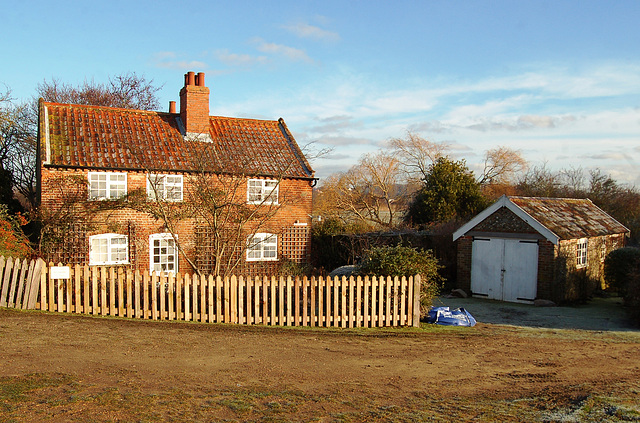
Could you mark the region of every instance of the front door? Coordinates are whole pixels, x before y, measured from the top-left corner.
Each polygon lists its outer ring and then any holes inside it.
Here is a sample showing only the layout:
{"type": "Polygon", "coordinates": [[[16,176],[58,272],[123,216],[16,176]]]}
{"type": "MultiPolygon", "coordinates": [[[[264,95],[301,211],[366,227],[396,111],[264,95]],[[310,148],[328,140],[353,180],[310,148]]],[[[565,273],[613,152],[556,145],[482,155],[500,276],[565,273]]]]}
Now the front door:
{"type": "Polygon", "coordinates": [[[537,279],[538,245],[535,240],[507,239],[499,238],[474,238],[472,247],[471,290],[474,295],[492,299],[514,302],[522,302],[529,303],[535,299],[537,292],[537,279]]]}

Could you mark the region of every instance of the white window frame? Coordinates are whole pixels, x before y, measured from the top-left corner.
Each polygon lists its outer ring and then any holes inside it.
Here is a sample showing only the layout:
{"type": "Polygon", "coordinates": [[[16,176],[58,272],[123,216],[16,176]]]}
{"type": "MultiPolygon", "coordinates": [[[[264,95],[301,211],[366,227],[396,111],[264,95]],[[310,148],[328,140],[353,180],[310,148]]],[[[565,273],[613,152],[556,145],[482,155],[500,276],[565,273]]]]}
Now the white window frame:
{"type": "Polygon", "coordinates": [[[127,173],[121,172],[88,172],[88,199],[93,201],[104,200],[112,200],[121,198],[127,195],[127,173]],[[105,182],[104,192],[105,196],[99,195],[92,195],[92,191],[103,190],[95,185],[101,182],[105,182]],[[104,181],[94,179],[94,177],[104,177],[104,181]],[[119,190],[123,191],[121,195],[117,194],[119,190]],[[118,180],[122,177],[124,177],[124,181],[118,180]]]}
{"type": "Polygon", "coordinates": [[[129,251],[128,236],[114,233],[106,233],[90,236],[89,239],[89,245],[90,249],[89,260],[89,265],[110,265],[129,264],[129,251]],[[97,248],[104,248],[104,251],[97,251],[97,248]],[[98,256],[106,254],[106,258],[98,256]],[[124,257],[120,256],[124,252],[124,257]],[[99,243],[104,245],[96,245],[99,243]]]}
{"type": "Polygon", "coordinates": [[[588,263],[588,238],[582,238],[577,240],[576,247],[576,268],[578,269],[587,267],[588,263]]]}
{"type": "MultiPolygon", "coordinates": [[[[157,274],[162,273],[166,274],[171,273],[178,273],[178,259],[179,261],[178,249],[176,240],[177,236],[174,237],[171,233],[158,233],[149,235],[149,272],[151,273],[155,270],[157,274]],[[156,263],[154,260],[156,255],[155,250],[154,241],[169,241],[167,240],[173,241],[173,263],[174,269],[170,270],[156,269],[156,263]]],[[[158,264],[161,268],[163,264],[162,257],[169,257],[170,253],[163,253],[160,250],[158,264]]],[[[168,264],[171,260],[167,260],[164,264],[168,264]]],[[[158,248],[163,248],[163,246],[159,244],[158,248]]],[[[164,246],[164,248],[168,248],[168,246],[164,246]]]]}
{"type": "Polygon", "coordinates": [[[249,179],[247,183],[247,204],[271,204],[278,205],[279,187],[279,181],[271,179],[249,179]]]}
{"type": "Polygon", "coordinates": [[[147,177],[147,196],[150,200],[157,201],[159,195],[161,201],[176,202],[183,202],[184,182],[183,175],[169,174],[149,174],[147,177]],[[172,187],[176,189],[179,188],[179,196],[175,196],[178,198],[168,198],[168,194],[171,192],[170,187],[172,187]],[[167,179],[177,179],[177,181],[168,182],[167,179]],[[153,184],[157,184],[154,190],[153,184]],[[153,183],[152,180],[156,180],[153,183]]]}
{"type": "Polygon", "coordinates": [[[278,237],[276,234],[266,233],[256,233],[249,236],[247,241],[248,245],[247,244],[246,261],[278,261],[278,237]]]}

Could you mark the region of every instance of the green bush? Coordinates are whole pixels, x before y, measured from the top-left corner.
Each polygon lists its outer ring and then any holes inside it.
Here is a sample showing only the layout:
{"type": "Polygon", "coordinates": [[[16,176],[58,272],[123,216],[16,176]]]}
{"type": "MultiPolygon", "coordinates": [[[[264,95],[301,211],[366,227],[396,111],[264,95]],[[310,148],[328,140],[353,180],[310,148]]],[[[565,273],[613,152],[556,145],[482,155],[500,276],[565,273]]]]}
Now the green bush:
{"type": "Polygon", "coordinates": [[[624,299],[624,303],[628,310],[632,319],[636,325],[640,325],[640,248],[625,247],[611,252],[605,259],[605,266],[604,273],[605,281],[611,289],[616,290],[624,299]]]}
{"type": "Polygon", "coordinates": [[[625,247],[613,251],[606,256],[604,266],[604,278],[606,283],[610,289],[617,291],[623,298],[627,292],[631,274],[640,271],[640,249],[631,247],[625,247]]]}
{"type": "Polygon", "coordinates": [[[628,308],[629,313],[632,320],[637,326],[640,326],[640,271],[634,270],[629,276],[627,287],[624,299],[625,304],[628,308]]]}
{"type": "Polygon", "coordinates": [[[431,250],[416,249],[399,245],[394,247],[386,246],[378,247],[374,247],[366,251],[365,255],[359,267],[359,273],[363,275],[378,276],[412,276],[418,274],[421,276],[421,303],[423,307],[430,306],[434,297],[438,295],[439,291],[444,280],[438,272],[442,267],[434,256],[431,250]]]}

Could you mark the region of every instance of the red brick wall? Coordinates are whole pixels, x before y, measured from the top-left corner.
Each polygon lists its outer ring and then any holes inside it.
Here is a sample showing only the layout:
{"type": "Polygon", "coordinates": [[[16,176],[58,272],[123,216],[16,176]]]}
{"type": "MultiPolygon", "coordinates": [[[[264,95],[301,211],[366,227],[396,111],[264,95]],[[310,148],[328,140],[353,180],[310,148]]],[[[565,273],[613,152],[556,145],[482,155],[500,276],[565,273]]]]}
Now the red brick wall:
{"type": "MultiPolygon", "coordinates": [[[[115,210],[98,210],[91,214],[91,220],[96,222],[87,232],[86,236],[104,233],[117,233],[129,235],[130,264],[144,271],[149,268],[149,238],[151,234],[167,232],[161,220],[155,220],[149,214],[125,207],[115,210]]],[[[282,204],[268,224],[264,231],[281,234],[296,223],[311,225],[312,203],[312,189],[308,181],[302,180],[285,179],[281,181],[279,189],[279,202],[282,204]]],[[[65,202],[60,198],[73,190],[78,190],[81,201],[86,200],[88,195],[86,182],[88,171],[50,168],[42,168],[42,178],[41,205],[43,209],[55,209],[65,202]],[[67,188],[60,189],[59,178],[73,176],[73,180],[67,188]]],[[[178,241],[189,258],[195,261],[195,223],[193,219],[183,219],[177,226],[178,241]]],[[[127,189],[129,193],[137,189],[146,192],[146,172],[127,172],[127,189]]],[[[179,261],[179,271],[190,271],[188,263],[181,257],[179,261]]],[[[188,189],[189,178],[184,176],[185,193],[188,189]]],[[[100,206],[99,202],[87,202],[91,206],[100,206]]],[[[88,264],[88,241],[85,246],[87,252],[85,260],[88,264]]],[[[310,231],[305,249],[310,245],[310,231]]],[[[238,195],[246,197],[246,191],[238,195]]],[[[246,184],[240,186],[246,190],[246,184]]]]}
{"type": "Polygon", "coordinates": [[[538,242],[538,265],[537,288],[537,298],[546,299],[553,299],[554,285],[555,260],[557,247],[551,242],[545,239],[538,242]]]}
{"type": "Polygon", "coordinates": [[[186,133],[208,134],[209,126],[209,88],[203,86],[187,85],[180,90],[180,116],[185,126],[186,133]]]}
{"type": "Polygon", "coordinates": [[[505,207],[501,207],[473,228],[472,231],[485,232],[523,233],[535,234],[538,232],[521,219],[509,209],[505,207]]]}
{"type": "Polygon", "coordinates": [[[457,241],[457,288],[462,289],[469,294],[471,293],[471,289],[470,285],[471,279],[471,270],[472,246],[473,238],[470,236],[462,236],[457,241]]]}

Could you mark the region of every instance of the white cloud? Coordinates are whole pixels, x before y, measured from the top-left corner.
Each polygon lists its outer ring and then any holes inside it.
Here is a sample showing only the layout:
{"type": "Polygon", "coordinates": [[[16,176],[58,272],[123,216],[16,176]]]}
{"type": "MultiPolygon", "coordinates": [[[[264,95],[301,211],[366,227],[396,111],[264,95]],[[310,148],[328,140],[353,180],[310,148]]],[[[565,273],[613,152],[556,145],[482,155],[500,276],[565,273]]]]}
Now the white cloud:
{"type": "Polygon", "coordinates": [[[343,136],[324,136],[318,138],[316,142],[326,145],[339,146],[343,147],[347,146],[360,145],[369,145],[374,144],[370,138],[362,138],[343,136]]]}
{"type": "Polygon", "coordinates": [[[223,50],[218,50],[214,53],[216,58],[226,65],[235,66],[251,66],[257,64],[264,64],[269,62],[269,59],[265,56],[252,56],[247,54],[243,54],[231,53],[225,49],[221,49],[223,50]]]}
{"type": "Polygon", "coordinates": [[[340,40],[339,34],[335,32],[325,30],[315,26],[304,23],[300,23],[292,25],[284,26],[284,28],[293,33],[299,37],[304,38],[310,38],[319,40],[323,40],[335,42],[340,40]]]}
{"type": "Polygon", "coordinates": [[[206,63],[196,60],[180,60],[177,53],[169,51],[164,51],[153,54],[153,60],[156,66],[160,68],[186,70],[204,70],[208,67],[206,63]]]}
{"type": "Polygon", "coordinates": [[[252,40],[256,45],[258,50],[264,53],[272,54],[280,56],[283,56],[292,61],[300,61],[309,63],[313,63],[313,60],[308,56],[304,50],[298,49],[280,44],[273,43],[269,43],[264,40],[260,38],[256,38],[252,40]]]}
{"type": "MultiPolygon", "coordinates": [[[[335,147],[335,155],[353,157],[342,161],[353,164],[361,154],[375,150],[390,138],[403,136],[408,128],[433,141],[447,141],[457,147],[452,152],[453,157],[466,159],[470,168],[478,167],[486,150],[501,145],[521,150],[525,158],[533,163],[546,161],[554,170],[572,166],[599,167],[608,172],[626,166],[627,172],[616,174],[621,182],[640,180],[640,166],[632,166],[628,163],[640,163],[640,109],[636,102],[629,106],[629,95],[640,91],[640,66],[623,65],[618,68],[602,67],[572,72],[559,68],[540,69],[506,77],[480,79],[459,84],[442,78],[389,85],[377,80],[373,74],[360,74],[349,68],[336,68],[332,74],[324,79],[286,87],[270,95],[255,96],[246,103],[226,106],[244,111],[271,109],[284,117],[292,130],[302,132],[305,138],[335,147]],[[630,84],[626,89],[622,89],[626,77],[630,84]]],[[[325,169],[343,167],[342,163],[316,165],[320,177],[326,176],[325,169]]]]}

